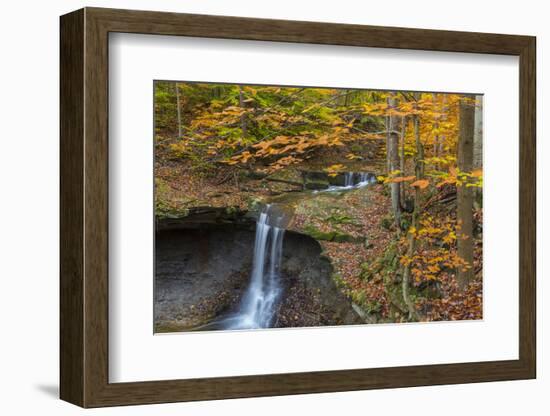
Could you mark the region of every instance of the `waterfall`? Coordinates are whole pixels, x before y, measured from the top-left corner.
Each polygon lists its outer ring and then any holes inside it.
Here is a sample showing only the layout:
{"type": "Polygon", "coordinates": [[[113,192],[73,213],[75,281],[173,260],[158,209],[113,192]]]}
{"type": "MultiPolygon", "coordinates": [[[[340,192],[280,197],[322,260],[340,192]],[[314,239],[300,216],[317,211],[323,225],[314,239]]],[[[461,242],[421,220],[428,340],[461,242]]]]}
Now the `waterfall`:
{"type": "Polygon", "coordinates": [[[359,172],[345,172],[344,175],[344,186],[335,185],[331,185],[326,189],[313,191],[313,193],[326,192],[337,192],[360,188],[376,182],[376,177],[373,173],[359,172]]]}
{"type": "Polygon", "coordinates": [[[239,313],[228,319],[227,329],[244,329],[267,328],[272,325],[277,306],[282,290],[280,283],[280,277],[283,243],[284,233],[287,220],[284,211],[278,210],[275,205],[267,205],[261,212],[257,221],[252,272],[249,286],[243,298],[239,313]]]}
{"type": "Polygon", "coordinates": [[[356,186],[363,186],[376,182],[376,178],[375,174],[362,172],[358,174],[359,176],[359,180],[356,186]]]}
{"type": "Polygon", "coordinates": [[[354,184],[354,180],[353,182],[354,177],[354,173],[352,172],[346,172],[344,176],[344,186],[347,187],[352,187],[354,184]]]}
{"type": "MultiPolygon", "coordinates": [[[[281,283],[281,269],[284,233],[293,215],[293,209],[289,206],[282,203],[272,203],[263,207],[257,219],[253,256],[253,261],[249,284],[241,300],[238,310],[197,328],[198,330],[219,329],[231,330],[238,329],[251,329],[268,328],[274,326],[274,321],[283,291],[281,283]]],[[[373,173],[347,172],[344,176],[344,186],[331,186],[324,190],[312,191],[312,193],[333,191],[337,192],[348,191],[366,186],[377,181],[373,173]]]]}

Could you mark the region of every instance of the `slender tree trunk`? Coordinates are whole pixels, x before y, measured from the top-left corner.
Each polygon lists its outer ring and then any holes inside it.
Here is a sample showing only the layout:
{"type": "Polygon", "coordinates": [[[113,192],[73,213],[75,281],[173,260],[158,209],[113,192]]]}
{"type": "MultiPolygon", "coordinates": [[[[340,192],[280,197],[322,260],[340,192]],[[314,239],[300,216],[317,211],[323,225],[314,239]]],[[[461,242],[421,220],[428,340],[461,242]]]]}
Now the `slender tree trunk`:
{"type": "Polygon", "coordinates": [[[480,169],[482,166],[482,135],[483,131],[482,114],[482,104],[483,96],[481,95],[475,96],[476,102],[474,117],[474,127],[473,150],[473,169],[480,169]]]}
{"type": "MultiPolygon", "coordinates": [[[[409,293],[411,272],[411,265],[409,264],[404,269],[402,281],[402,291],[403,299],[407,307],[409,315],[409,320],[418,320],[418,314],[409,293]]],[[[415,172],[417,180],[423,178],[423,170],[419,167],[421,159],[419,155],[423,155],[422,144],[420,138],[420,133],[419,116],[415,114],[413,117],[414,133],[417,150],[417,154],[415,162],[415,172]]],[[[418,187],[415,187],[414,192],[414,206],[412,216],[412,221],[411,226],[417,229],[418,227],[418,220],[420,208],[420,191],[418,187]]],[[[416,238],[414,234],[410,233],[408,235],[408,240],[407,257],[411,259],[414,255],[416,247],[416,238]]],[[[420,98],[418,93],[414,93],[416,101],[420,98]]]]}
{"type": "MultiPolygon", "coordinates": [[[[434,139],[433,146],[433,156],[437,158],[438,156],[439,158],[439,146],[440,138],[438,133],[436,132],[434,139]]],[[[437,94],[434,93],[432,96],[434,106],[434,110],[437,110],[437,94]]],[[[437,130],[439,129],[439,115],[435,120],[434,125],[434,129],[437,130]]],[[[435,169],[439,170],[439,162],[435,162],[434,167],[435,169]]]]}
{"type": "MultiPolygon", "coordinates": [[[[410,296],[410,282],[411,266],[409,265],[405,267],[402,280],[402,294],[404,302],[406,305],[408,313],[408,320],[418,320],[418,314],[415,305],[410,296]]],[[[407,238],[408,238],[408,242],[407,257],[412,258],[414,255],[416,243],[414,234],[409,234],[407,238]]],[[[413,213],[412,227],[417,227],[417,210],[415,205],[415,210],[413,213]]]]}
{"type": "MultiPolygon", "coordinates": [[[[386,174],[389,175],[391,171],[390,156],[389,147],[390,149],[390,116],[386,115],[385,119],[386,141],[386,174]]],[[[386,97],[386,102],[388,109],[390,106],[390,97],[386,97]]]]}
{"type": "Polygon", "coordinates": [[[349,105],[350,97],[351,94],[349,90],[345,90],[346,93],[344,97],[344,107],[347,107],[349,105]]]}
{"type": "MultiPolygon", "coordinates": [[[[476,98],[476,104],[474,118],[474,128],[473,151],[473,170],[482,169],[483,157],[483,144],[482,146],[483,126],[482,114],[483,96],[479,94],[476,98]]],[[[477,187],[473,188],[474,198],[474,204],[475,208],[480,208],[482,203],[482,189],[477,187]]]]}
{"type": "MultiPolygon", "coordinates": [[[[448,109],[447,102],[447,98],[446,94],[443,94],[442,99],[442,113],[441,120],[444,124],[445,123],[447,119],[447,113],[448,109]]],[[[444,154],[444,143],[446,138],[445,134],[440,137],[439,146],[439,154],[442,155],[444,154]]],[[[441,166],[438,167],[441,168],[441,166]]]]}
{"type": "MultiPolygon", "coordinates": [[[[416,147],[415,168],[415,172],[417,180],[419,179],[423,179],[424,175],[425,167],[424,169],[425,164],[424,159],[424,147],[420,137],[420,123],[419,116],[415,114],[414,118],[415,140],[416,147]]],[[[419,101],[420,97],[417,92],[415,95],[419,101]]]]}
{"type": "MultiPolygon", "coordinates": [[[[460,289],[464,289],[473,278],[473,196],[472,187],[467,187],[465,183],[457,187],[457,246],[458,256],[467,263],[464,267],[459,267],[457,273],[457,281],[460,289]]],[[[459,125],[458,158],[458,168],[460,172],[471,172],[473,165],[474,131],[475,107],[469,102],[461,101],[459,111],[460,120],[459,125]]],[[[466,96],[470,99],[474,96],[466,96]]]]}
{"type": "MultiPolygon", "coordinates": [[[[400,146],[400,159],[399,168],[403,175],[405,175],[405,141],[406,133],[407,119],[404,115],[401,119],[401,123],[400,146]]],[[[401,204],[403,204],[405,200],[405,187],[401,185],[400,190],[400,196],[401,204]]]]}
{"type": "MultiPolygon", "coordinates": [[[[243,137],[247,137],[247,123],[246,114],[241,115],[241,126],[243,137]]],[[[245,107],[243,91],[241,86],[239,86],[239,105],[242,109],[243,108],[245,107]]]]}
{"type": "MultiPolygon", "coordinates": [[[[400,166],[400,161],[398,149],[399,149],[399,136],[397,132],[397,117],[391,114],[388,118],[388,146],[387,150],[389,163],[389,172],[399,170],[400,166]]],[[[397,228],[401,230],[401,214],[400,191],[400,183],[390,183],[391,196],[392,210],[397,228]]],[[[396,108],[396,101],[393,97],[388,100],[390,110],[396,108]]]]}
{"type": "Polygon", "coordinates": [[[180,96],[178,83],[175,83],[176,97],[177,116],[178,132],[178,138],[179,140],[182,136],[182,130],[181,117],[180,96]]]}

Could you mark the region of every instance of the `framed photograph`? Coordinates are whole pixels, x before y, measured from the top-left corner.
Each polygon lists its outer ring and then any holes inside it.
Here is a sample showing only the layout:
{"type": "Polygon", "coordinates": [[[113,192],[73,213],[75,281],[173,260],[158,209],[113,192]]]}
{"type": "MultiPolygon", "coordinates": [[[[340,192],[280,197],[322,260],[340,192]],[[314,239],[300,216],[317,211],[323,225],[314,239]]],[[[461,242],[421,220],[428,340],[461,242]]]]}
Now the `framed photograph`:
{"type": "Polygon", "coordinates": [[[83,407],[92,407],[525,379],[536,377],[535,288],[535,37],[91,8],[84,8],[61,17],[61,398],[83,407]]]}

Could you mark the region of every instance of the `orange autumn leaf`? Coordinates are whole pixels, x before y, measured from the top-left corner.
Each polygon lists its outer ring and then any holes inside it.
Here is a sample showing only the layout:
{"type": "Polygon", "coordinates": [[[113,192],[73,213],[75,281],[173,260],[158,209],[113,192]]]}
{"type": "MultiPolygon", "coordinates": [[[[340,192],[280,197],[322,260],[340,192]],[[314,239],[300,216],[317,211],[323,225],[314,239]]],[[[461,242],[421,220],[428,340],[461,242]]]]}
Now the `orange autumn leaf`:
{"type": "Polygon", "coordinates": [[[386,182],[391,183],[397,183],[410,181],[416,178],[415,176],[408,176],[404,177],[400,177],[388,178],[386,181],[386,182]]]}
{"type": "Polygon", "coordinates": [[[472,177],[476,177],[477,178],[482,177],[482,171],[481,169],[477,169],[477,170],[472,171],[471,175],[472,177]]]}
{"type": "Polygon", "coordinates": [[[425,189],[429,184],[429,181],[424,179],[420,179],[422,180],[418,180],[412,183],[411,184],[412,187],[417,187],[421,189],[425,189]]]}

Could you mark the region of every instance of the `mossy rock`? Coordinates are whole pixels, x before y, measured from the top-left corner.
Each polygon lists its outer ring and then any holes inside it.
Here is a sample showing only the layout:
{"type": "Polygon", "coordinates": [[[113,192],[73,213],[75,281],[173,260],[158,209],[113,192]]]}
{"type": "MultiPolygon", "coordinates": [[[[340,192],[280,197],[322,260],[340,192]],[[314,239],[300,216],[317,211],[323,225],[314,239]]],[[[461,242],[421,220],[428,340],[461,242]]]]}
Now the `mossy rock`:
{"type": "Polygon", "coordinates": [[[266,177],[270,179],[271,179],[291,181],[298,182],[302,182],[302,175],[301,175],[299,170],[290,168],[286,168],[288,169],[281,169],[270,175],[266,177]]]}
{"type": "Polygon", "coordinates": [[[334,236],[332,241],[339,242],[350,242],[357,243],[361,242],[361,238],[357,238],[352,236],[351,235],[338,232],[334,232],[334,236]]]}
{"type": "Polygon", "coordinates": [[[190,208],[183,208],[177,209],[175,208],[157,204],[155,211],[155,216],[160,219],[176,219],[183,218],[187,217],[190,213],[190,208]]]}
{"type": "Polygon", "coordinates": [[[264,204],[265,206],[265,201],[263,197],[249,197],[246,202],[248,210],[251,211],[258,211],[264,204]]]}
{"type": "Polygon", "coordinates": [[[310,190],[321,190],[326,189],[330,186],[328,174],[324,172],[304,171],[302,173],[302,177],[305,189],[310,190]]]}
{"type": "Polygon", "coordinates": [[[311,225],[309,225],[304,228],[304,232],[313,238],[317,240],[326,241],[341,242],[345,242],[360,243],[364,240],[360,237],[355,237],[349,234],[347,234],[337,231],[332,231],[324,232],[311,225]]]}
{"type": "Polygon", "coordinates": [[[308,190],[323,190],[328,188],[329,186],[329,182],[327,181],[320,181],[306,180],[304,183],[304,188],[308,190]]]}
{"type": "Polygon", "coordinates": [[[345,184],[345,174],[338,174],[334,176],[328,176],[327,178],[330,185],[337,186],[344,186],[345,184]]]}

